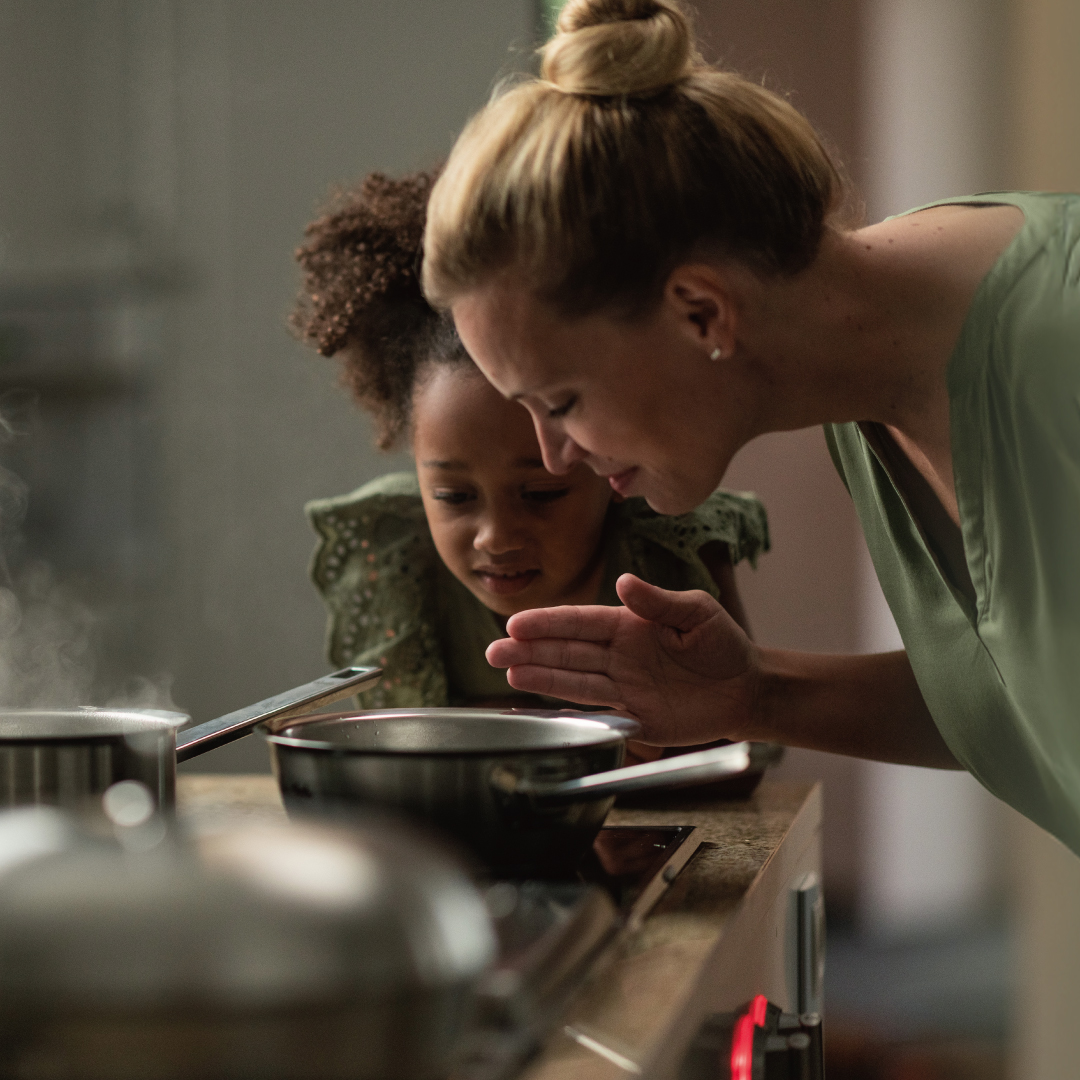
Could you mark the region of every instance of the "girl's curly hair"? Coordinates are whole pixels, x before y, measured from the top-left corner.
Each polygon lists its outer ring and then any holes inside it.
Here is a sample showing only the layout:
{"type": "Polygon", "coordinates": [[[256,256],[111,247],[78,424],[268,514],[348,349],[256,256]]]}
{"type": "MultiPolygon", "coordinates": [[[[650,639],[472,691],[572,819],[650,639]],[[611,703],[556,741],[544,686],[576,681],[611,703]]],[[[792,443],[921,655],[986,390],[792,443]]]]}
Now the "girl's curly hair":
{"type": "Polygon", "coordinates": [[[437,175],[433,172],[419,172],[395,179],[380,173],[369,174],[358,186],[335,193],[321,215],[304,229],[306,241],[294,254],[303,270],[303,287],[289,322],[294,333],[327,357],[341,354],[342,382],[357,403],[374,416],[377,446],[389,450],[408,426],[413,392],[421,369],[431,362],[470,362],[448,316],[436,312],[426,301],[420,288],[419,271],[428,197],[437,175]]]}

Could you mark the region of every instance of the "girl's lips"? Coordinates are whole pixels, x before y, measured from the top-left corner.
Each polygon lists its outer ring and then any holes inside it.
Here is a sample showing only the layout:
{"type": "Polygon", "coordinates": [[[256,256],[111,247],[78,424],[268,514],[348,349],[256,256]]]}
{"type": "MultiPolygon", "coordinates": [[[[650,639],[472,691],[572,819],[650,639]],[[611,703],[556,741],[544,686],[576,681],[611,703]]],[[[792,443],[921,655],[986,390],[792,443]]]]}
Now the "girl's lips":
{"type": "Polygon", "coordinates": [[[540,570],[530,570],[509,574],[487,572],[480,570],[474,572],[488,592],[501,595],[514,594],[523,590],[531,584],[540,574],[540,570]]]}
{"type": "Polygon", "coordinates": [[[639,467],[633,466],[619,473],[607,476],[610,485],[614,491],[621,495],[626,496],[630,493],[630,488],[639,470],[639,467]]]}

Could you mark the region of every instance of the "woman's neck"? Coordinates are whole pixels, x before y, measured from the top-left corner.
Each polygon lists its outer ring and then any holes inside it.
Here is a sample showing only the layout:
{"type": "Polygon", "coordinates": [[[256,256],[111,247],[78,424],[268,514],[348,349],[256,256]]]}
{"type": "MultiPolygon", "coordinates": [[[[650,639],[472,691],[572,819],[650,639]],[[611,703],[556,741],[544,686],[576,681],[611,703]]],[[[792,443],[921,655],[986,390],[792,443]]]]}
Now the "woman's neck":
{"type": "Polygon", "coordinates": [[[766,385],[783,385],[784,394],[765,394],[762,430],[789,430],[821,423],[869,420],[888,425],[913,460],[921,455],[953,503],[947,368],[977,288],[1023,222],[1022,212],[1012,206],[979,208],[946,205],[851,232],[828,232],[813,265],[790,279],[770,279],[748,286],[742,313],[740,343],[749,372],[766,385]]]}

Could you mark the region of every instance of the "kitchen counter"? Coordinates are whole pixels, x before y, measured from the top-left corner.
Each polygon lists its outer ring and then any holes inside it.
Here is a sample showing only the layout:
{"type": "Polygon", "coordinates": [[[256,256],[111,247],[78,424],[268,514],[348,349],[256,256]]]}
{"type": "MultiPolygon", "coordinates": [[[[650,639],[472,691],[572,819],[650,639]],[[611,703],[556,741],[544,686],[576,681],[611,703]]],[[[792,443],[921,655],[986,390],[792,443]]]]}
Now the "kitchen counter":
{"type": "MultiPolygon", "coordinates": [[[[621,825],[696,825],[701,845],[642,924],[623,933],[596,962],[544,1047],[523,1074],[529,1080],[601,1080],[628,1076],[673,1077],[687,1044],[707,1013],[733,1010],[760,992],[787,1011],[796,1009],[796,938],[794,885],[808,873],[820,873],[821,786],[765,780],[748,800],[707,803],[673,796],[647,809],[614,809],[607,823],[621,825]]],[[[269,776],[179,776],[177,800],[180,819],[197,834],[229,824],[285,820],[275,780],[269,776]]]]}

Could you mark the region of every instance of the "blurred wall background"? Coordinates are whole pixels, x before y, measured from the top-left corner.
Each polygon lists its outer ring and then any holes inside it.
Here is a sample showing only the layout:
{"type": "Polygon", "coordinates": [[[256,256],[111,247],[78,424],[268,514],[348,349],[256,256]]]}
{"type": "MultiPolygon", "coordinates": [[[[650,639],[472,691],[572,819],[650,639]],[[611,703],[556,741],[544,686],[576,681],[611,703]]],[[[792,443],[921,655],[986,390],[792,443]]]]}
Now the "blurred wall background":
{"type": "MultiPolygon", "coordinates": [[[[1057,841],[1015,813],[1010,818],[1011,862],[1018,933],[1017,987],[1011,1077],[1050,1080],[1075,1076],[1080,1071],[1071,1027],[1080,1009],[1080,861],[1057,841]]],[[[1012,0],[1006,12],[1007,49],[1005,70],[1009,92],[1003,114],[1007,125],[1009,182],[1019,188],[1080,192],[1080,62],[1080,6],[1073,0],[1012,0]]]]}

